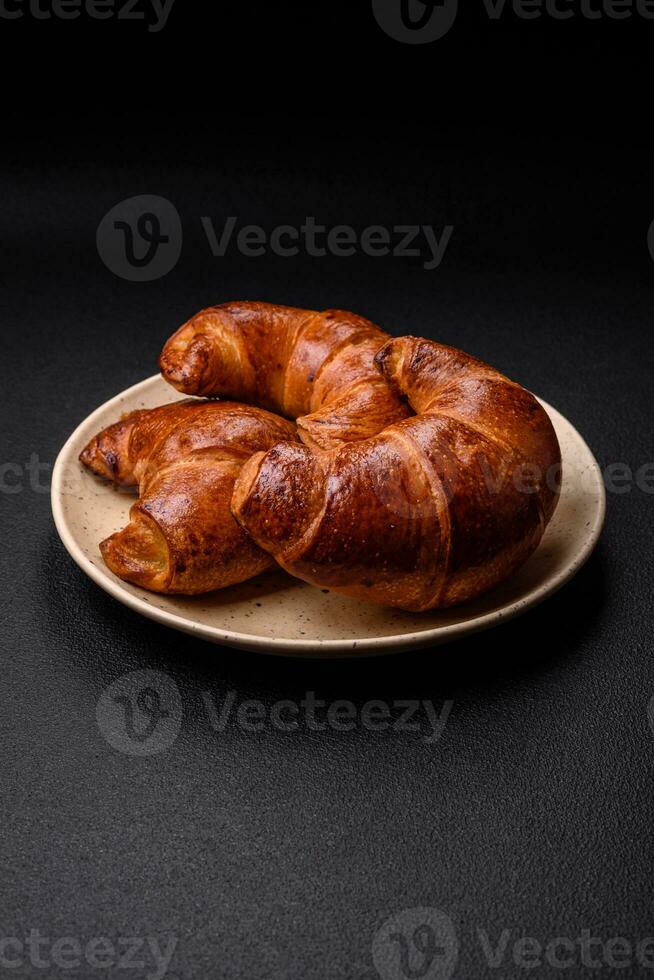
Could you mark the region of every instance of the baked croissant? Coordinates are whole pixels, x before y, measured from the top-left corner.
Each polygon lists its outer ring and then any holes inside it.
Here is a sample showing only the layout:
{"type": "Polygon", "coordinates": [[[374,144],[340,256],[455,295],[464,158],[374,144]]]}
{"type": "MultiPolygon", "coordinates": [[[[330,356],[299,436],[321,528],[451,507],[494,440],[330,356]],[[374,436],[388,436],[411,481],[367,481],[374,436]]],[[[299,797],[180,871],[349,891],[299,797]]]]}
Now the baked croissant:
{"type": "Polygon", "coordinates": [[[350,596],[414,611],[454,605],[483,593],[517,569],[537,547],[557,502],[560,480],[560,449],[547,413],[530,393],[487,365],[458,350],[412,336],[392,340],[363,318],[339,311],[318,313],[254,303],[234,303],[204,310],[185,325],[165,345],[160,362],[164,377],[185,393],[237,397],[296,417],[301,444],[284,443],[250,457],[236,480],[232,504],[233,515],[257,543],[293,576],[350,596]]]}
{"type": "Polygon", "coordinates": [[[257,451],[268,449],[281,440],[296,440],[293,424],[261,409],[233,403],[186,400],[152,409],[134,411],[93,438],[80,455],[80,460],[94,472],[122,487],[138,486],[140,497],[131,508],[129,525],[99,544],[105,564],[119,577],[156,592],[192,594],[205,592],[241,582],[274,566],[274,561],[238,526],[229,509],[235,479],[244,461],[257,451]]]}
{"type": "Polygon", "coordinates": [[[294,419],[302,442],[315,449],[325,449],[366,438],[410,414],[402,399],[389,387],[374,364],[374,355],[390,337],[369,321],[353,313],[333,309],[322,313],[264,303],[238,302],[209,308],[195,315],[168,340],[159,358],[163,378],[184,394],[229,398],[260,406],[294,419]]]}

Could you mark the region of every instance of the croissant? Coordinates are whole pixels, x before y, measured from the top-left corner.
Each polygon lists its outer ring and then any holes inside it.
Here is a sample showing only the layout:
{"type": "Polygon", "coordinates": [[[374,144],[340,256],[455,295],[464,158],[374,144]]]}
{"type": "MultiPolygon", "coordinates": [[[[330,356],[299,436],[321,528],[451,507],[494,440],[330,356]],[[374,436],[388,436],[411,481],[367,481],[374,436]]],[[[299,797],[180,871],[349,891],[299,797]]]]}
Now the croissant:
{"type": "Polygon", "coordinates": [[[263,303],[243,302],[226,304],[201,311],[179,329],[165,345],[160,357],[161,373],[168,382],[185,394],[228,398],[260,406],[294,419],[303,443],[320,451],[364,439],[410,414],[407,406],[385,381],[373,363],[375,354],[390,337],[365,318],[345,311],[331,310],[322,313],[263,303]]]}
{"type": "Polygon", "coordinates": [[[131,508],[129,525],[99,544],[105,564],[119,577],[156,592],[192,594],[205,592],[241,582],[274,566],[274,561],[238,526],[229,509],[235,479],[243,463],[255,452],[267,449],[282,440],[297,440],[292,424],[262,409],[233,403],[186,400],[148,410],[136,410],[96,435],[80,454],[80,461],[97,474],[122,487],[138,486],[140,496],[131,508]]]}
{"type": "Polygon", "coordinates": [[[391,339],[363,318],[337,310],[320,313],[256,303],[231,303],[203,311],[182,327],[165,345],[160,361],[163,376],[184,393],[236,397],[296,417],[302,444],[285,442],[250,457],[235,482],[231,509],[243,529],[288,572],[306,581],[354,597],[415,611],[454,605],[481,594],[516,570],[536,548],[556,505],[560,487],[560,449],[549,417],[533,395],[489,366],[454,348],[411,336],[391,339]]]}

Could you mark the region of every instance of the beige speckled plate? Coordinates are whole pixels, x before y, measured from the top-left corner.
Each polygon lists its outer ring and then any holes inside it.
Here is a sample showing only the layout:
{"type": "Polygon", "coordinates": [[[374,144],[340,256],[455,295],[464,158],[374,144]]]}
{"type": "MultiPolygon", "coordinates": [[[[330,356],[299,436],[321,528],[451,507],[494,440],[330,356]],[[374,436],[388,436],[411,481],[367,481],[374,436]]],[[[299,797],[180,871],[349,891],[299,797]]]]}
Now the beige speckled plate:
{"type": "Polygon", "coordinates": [[[601,532],[606,507],[603,479],[592,453],[578,432],[560,413],[545,404],[557,432],[563,455],[564,484],[560,502],[538,550],[516,575],[480,599],[449,610],[412,614],[351,600],[295,580],[279,571],[209,595],[190,597],[154,595],[118,579],[103,565],[97,543],[124,525],[132,497],[117,491],[88,473],[78,463],[78,453],[95,433],[117,419],[122,413],[141,407],[152,407],[180,398],[157,374],[128,389],[97,409],[79,426],[61,450],[53,471],[52,506],[56,527],[67,550],[80,567],[106,592],[136,611],[159,622],[210,641],[277,655],[330,657],[391,652],[412,647],[435,645],[502,623],[543,600],[573,577],[591,553],[601,532]]]}

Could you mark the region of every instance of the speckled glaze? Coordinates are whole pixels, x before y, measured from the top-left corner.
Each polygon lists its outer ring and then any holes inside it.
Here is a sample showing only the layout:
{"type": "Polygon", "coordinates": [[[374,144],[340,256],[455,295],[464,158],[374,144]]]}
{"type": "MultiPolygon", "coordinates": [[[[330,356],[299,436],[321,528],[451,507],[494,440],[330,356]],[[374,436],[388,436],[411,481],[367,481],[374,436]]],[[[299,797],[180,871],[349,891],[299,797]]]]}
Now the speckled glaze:
{"type": "Polygon", "coordinates": [[[516,574],[479,599],[449,609],[422,613],[408,613],[351,599],[306,584],[277,571],[215,593],[194,597],[164,596],[150,593],[117,579],[103,564],[97,543],[123,526],[133,497],[110,487],[85,471],[78,461],[80,451],[97,431],[116,420],[121,413],[174,401],[181,397],[157,374],[118,395],[93,412],[76,430],[59,453],[52,477],[52,504],[54,520],[63,543],[77,564],[109,594],[145,616],[212,642],[284,656],[339,656],[370,655],[444,643],[469,633],[496,626],[540,602],[567,582],[587,560],[599,537],[605,516],[605,493],[601,473],[591,451],[574,427],[557,411],[541,401],[550,416],[560,443],[563,461],[563,486],[558,506],[537,551],[516,574]]]}

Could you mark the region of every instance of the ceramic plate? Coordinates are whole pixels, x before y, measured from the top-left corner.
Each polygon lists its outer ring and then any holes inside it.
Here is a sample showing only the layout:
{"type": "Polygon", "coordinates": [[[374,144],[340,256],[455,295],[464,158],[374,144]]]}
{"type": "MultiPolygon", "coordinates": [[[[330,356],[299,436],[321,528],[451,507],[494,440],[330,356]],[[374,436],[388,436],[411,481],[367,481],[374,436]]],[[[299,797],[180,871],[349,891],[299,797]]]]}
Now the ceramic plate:
{"type": "Polygon", "coordinates": [[[529,609],[557,590],[577,572],[593,550],[601,530],[606,509],[602,475],[592,453],[578,432],[560,413],[543,402],[557,432],[562,451],[564,480],[560,502],[538,549],[518,573],[481,598],[452,609],[417,614],[388,609],[349,599],[295,580],[281,571],[266,574],[243,584],[200,597],[159,596],[117,579],[103,564],[98,548],[99,541],[124,526],[133,497],[100,481],[81,467],[77,456],[92,436],[126,412],[170,402],[180,397],[158,374],[128,389],[98,408],[76,429],[59,454],[53,471],[52,506],[56,526],[67,551],[87,575],[110,595],[141,614],[169,626],[213,642],[277,655],[330,657],[372,654],[444,643],[473,632],[495,626],[529,609]]]}

